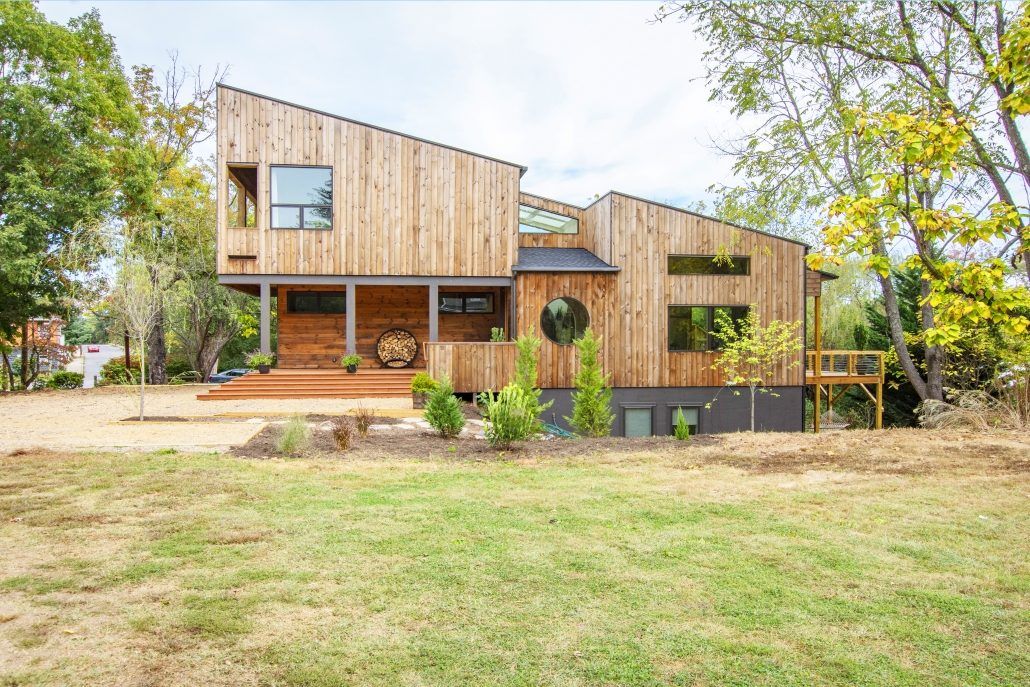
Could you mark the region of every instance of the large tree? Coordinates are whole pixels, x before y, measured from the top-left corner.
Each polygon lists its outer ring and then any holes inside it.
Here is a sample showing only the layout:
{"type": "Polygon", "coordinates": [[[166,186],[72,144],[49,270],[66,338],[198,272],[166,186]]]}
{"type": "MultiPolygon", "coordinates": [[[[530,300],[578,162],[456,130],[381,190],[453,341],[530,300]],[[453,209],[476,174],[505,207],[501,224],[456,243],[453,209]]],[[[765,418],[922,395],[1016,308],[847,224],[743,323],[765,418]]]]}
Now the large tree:
{"type": "Polygon", "coordinates": [[[123,181],[141,173],[129,141],[137,130],[139,120],[111,37],[105,33],[95,10],[61,25],[48,21],[31,2],[0,2],[0,338],[9,337],[31,317],[62,313],[79,277],[94,267],[98,256],[94,250],[78,250],[84,235],[116,207],[123,181]]]}
{"type": "MultiPolygon", "coordinates": [[[[927,189],[920,202],[928,207],[959,203],[975,216],[994,203],[1025,208],[1030,187],[1030,156],[1015,117],[1026,110],[1026,38],[1026,7],[980,2],[881,0],[827,3],[795,0],[774,3],[719,0],[699,0],[662,6],[658,18],[678,17],[690,21],[710,46],[705,58],[713,98],[726,101],[751,129],[741,140],[723,144],[736,158],[736,170],[745,181],[741,186],[723,189],[723,205],[744,210],[752,221],[763,216],[769,224],[788,218],[819,216],[836,198],[875,196],[877,173],[887,166],[882,149],[869,144],[859,123],[860,112],[909,112],[951,113],[969,123],[969,142],[959,162],[964,172],[927,189]]],[[[921,398],[941,398],[941,352],[934,346],[925,346],[923,366],[914,361],[905,338],[894,286],[881,268],[875,272],[883,297],[892,342],[902,368],[921,398]]],[[[979,245],[1029,276],[1027,217],[1005,225],[1003,237],[979,245]]],[[[870,247],[878,255],[900,259],[913,250],[906,236],[870,247]]],[[[934,328],[934,306],[927,298],[923,306],[924,329],[934,328]]],[[[942,241],[926,247],[926,255],[951,248],[942,241]]]]}

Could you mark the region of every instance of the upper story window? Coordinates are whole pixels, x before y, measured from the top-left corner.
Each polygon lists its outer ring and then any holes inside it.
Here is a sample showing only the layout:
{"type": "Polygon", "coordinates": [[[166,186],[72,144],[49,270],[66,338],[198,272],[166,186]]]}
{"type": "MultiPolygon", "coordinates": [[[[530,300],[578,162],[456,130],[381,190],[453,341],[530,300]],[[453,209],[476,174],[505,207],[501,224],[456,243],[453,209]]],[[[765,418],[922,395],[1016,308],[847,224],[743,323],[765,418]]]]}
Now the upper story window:
{"type": "Polygon", "coordinates": [[[228,228],[248,228],[256,226],[257,169],[255,165],[239,165],[229,164],[227,168],[227,212],[228,228]]]}
{"type": "Polygon", "coordinates": [[[719,339],[713,333],[716,327],[716,313],[721,312],[727,315],[739,332],[739,323],[748,317],[749,306],[689,306],[673,305],[668,308],[668,350],[673,352],[682,351],[714,351],[719,349],[719,339]]]}
{"type": "Polygon", "coordinates": [[[331,167],[289,166],[271,166],[271,229],[331,229],[333,210],[333,184],[331,167]]]}
{"type": "Polygon", "coordinates": [[[525,205],[519,205],[519,232],[530,234],[577,234],[579,227],[577,219],[525,205]]]}
{"type": "Polygon", "coordinates": [[[745,276],[750,274],[750,257],[746,256],[685,255],[669,255],[668,256],[668,275],[730,275],[745,276]]]}

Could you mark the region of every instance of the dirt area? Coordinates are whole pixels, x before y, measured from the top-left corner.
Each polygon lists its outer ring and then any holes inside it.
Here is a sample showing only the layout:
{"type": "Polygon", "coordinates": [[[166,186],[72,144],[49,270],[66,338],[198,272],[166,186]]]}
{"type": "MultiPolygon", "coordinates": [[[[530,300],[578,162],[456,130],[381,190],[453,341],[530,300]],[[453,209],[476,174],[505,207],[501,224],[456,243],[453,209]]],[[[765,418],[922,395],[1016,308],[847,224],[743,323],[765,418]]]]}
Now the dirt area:
{"type": "Polygon", "coordinates": [[[0,394],[0,414],[4,419],[0,431],[0,451],[45,447],[53,450],[172,449],[187,451],[224,450],[231,446],[243,444],[262,428],[268,418],[298,413],[327,416],[343,413],[362,405],[374,407],[378,412],[411,412],[411,399],[283,399],[200,401],[195,396],[209,385],[164,386],[146,389],[146,422],[124,421],[138,416],[138,392],[137,388],[119,387],[0,394]]]}

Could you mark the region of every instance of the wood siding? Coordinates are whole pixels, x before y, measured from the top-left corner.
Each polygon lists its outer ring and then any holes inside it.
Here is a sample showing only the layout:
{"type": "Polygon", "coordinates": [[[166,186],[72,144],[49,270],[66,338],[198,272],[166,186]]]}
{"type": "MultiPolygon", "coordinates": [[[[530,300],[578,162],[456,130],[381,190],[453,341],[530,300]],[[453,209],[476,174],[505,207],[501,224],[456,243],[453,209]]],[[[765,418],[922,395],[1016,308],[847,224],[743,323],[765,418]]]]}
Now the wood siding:
{"type": "Polygon", "coordinates": [[[575,218],[579,221],[579,234],[519,234],[517,245],[531,247],[554,247],[585,248],[610,264],[611,246],[611,194],[606,195],[585,208],[522,192],[519,203],[575,218]]]}
{"type": "Polygon", "coordinates": [[[224,87],[219,87],[217,128],[219,273],[242,274],[508,276],[515,260],[520,167],[224,87]],[[333,166],[333,230],[269,229],[270,164],[333,166]],[[255,229],[228,229],[225,203],[227,163],[257,164],[258,186],[255,229]],[[228,255],[253,255],[257,260],[230,259],[228,255]]]}
{"type": "Polygon", "coordinates": [[[513,343],[488,342],[474,343],[450,343],[439,342],[426,344],[424,354],[429,361],[428,373],[438,380],[445,376],[450,379],[455,390],[460,393],[471,393],[489,390],[497,391],[514,380],[516,349],[513,343]]]}
{"type": "MultiPolygon", "coordinates": [[[[719,386],[724,380],[710,368],[718,354],[709,352],[669,352],[668,347],[668,305],[756,305],[763,324],[773,319],[803,322],[805,285],[804,246],[675,209],[613,193],[586,211],[594,217],[590,227],[604,226],[606,208],[612,209],[607,228],[611,237],[611,262],[622,269],[613,275],[572,273],[520,274],[516,285],[520,333],[532,325],[539,331],[540,311],[549,300],[565,295],[580,299],[589,310],[593,327],[604,337],[605,370],[611,372],[614,387],[719,386]],[[722,247],[734,254],[751,256],[750,276],[667,275],[668,254],[714,254],[722,247]]],[[[541,353],[541,387],[570,388],[575,370],[575,348],[555,344],[544,338],[541,353]]],[[[781,370],[772,382],[777,385],[803,385],[800,351],[797,367],[781,370]]],[[[595,253],[604,258],[602,237],[595,253]]]]}

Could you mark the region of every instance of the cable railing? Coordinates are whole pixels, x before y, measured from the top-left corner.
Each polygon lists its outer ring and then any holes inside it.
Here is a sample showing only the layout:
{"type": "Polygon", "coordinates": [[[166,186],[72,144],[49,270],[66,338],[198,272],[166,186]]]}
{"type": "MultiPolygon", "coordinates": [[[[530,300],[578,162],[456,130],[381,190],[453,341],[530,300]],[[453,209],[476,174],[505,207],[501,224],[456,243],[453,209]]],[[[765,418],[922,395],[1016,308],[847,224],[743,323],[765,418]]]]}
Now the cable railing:
{"type": "Polygon", "coordinates": [[[863,351],[823,350],[818,352],[810,350],[806,354],[806,367],[808,376],[833,377],[883,377],[883,351],[863,351]]]}

